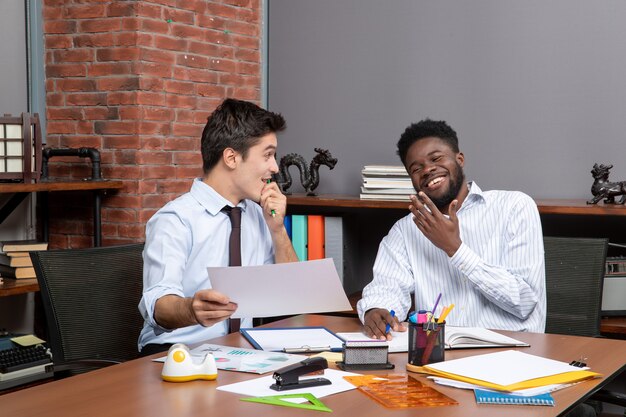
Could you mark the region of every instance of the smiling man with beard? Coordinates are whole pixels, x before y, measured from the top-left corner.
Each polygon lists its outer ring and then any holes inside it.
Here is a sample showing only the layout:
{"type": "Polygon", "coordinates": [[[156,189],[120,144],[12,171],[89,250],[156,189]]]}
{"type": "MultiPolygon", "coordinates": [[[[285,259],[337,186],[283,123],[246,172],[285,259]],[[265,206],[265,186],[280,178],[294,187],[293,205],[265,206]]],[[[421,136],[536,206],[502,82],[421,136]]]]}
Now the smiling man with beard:
{"type": "Polygon", "coordinates": [[[545,328],[546,304],[543,242],[539,213],[533,200],[524,193],[513,191],[482,191],[476,182],[466,182],[463,170],[465,157],[459,150],[456,132],[445,122],[426,119],[407,128],[398,142],[398,153],[418,194],[411,197],[410,213],[395,224],[380,245],[373,271],[373,281],[365,287],[357,308],[366,333],[370,336],[382,339],[392,337],[385,332],[388,323],[396,332],[405,330],[399,321],[407,317],[414,295],[415,309],[431,310],[441,292],[442,296],[436,316],[440,313],[442,306],[454,303],[456,307],[447,317],[446,322],[451,325],[522,331],[543,332],[545,328]],[[389,313],[395,311],[395,318],[389,313]]]}

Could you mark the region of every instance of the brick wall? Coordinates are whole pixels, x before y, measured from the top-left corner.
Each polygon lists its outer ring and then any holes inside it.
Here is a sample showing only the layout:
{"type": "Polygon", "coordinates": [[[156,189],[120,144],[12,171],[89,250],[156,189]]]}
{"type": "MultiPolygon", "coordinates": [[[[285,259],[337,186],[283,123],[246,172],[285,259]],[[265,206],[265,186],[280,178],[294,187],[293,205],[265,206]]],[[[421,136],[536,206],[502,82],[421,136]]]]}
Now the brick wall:
{"type": "MultiPolygon", "coordinates": [[[[259,102],[261,78],[260,56],[261,0],[227,0],[223,1],[181,0],[108,1],[104,0],[44,0],[44,15],[47,122],[47,144],[52,147],[94,147],[101,151],[103,178],[124,180],[123,190],[104,197],[102,216],[103,246],[143,240],[146,221],[164,204],[189,189],[192,177],[201,176],[200,136],[208,114],[227,96],[259,102]]],[[[78,193],[50,194],[50,248],[85,247],[92,244],[92,205],[88,195],[78,193]]],[[[70,158],[53,158],[49,174],[56,178],[84,178],[90,175],[89,162],[70,158]]]]}

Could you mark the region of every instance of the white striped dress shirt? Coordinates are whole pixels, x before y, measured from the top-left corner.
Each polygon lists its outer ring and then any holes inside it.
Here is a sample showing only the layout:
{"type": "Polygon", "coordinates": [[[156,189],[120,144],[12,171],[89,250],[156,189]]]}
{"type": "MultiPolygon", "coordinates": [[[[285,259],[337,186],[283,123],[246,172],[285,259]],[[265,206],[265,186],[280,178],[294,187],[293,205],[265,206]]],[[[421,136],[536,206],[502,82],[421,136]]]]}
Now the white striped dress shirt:
{"type": "Polygon", "coordinates": [[[545,328],[546,304],[543,239],[539,214],[535,202],[524,193],[513,191],[481,191],[476,183],[470,183],[470,191],[457,213],[462,243],[456,253],[451,257],[431,243],[419,230],[413,221],[411,213],[397,222],[381,242],[373,270],[373,281],[363,289],[363,296],[356,307],[362,322],[365,312],[372,308],[393,309],[400,319],[406,318],[411,306],[411,293],[415,293],[415,309],[431,310],[440,292],[442,296],[435,315],[439,314],[444,305],[456,304],[446,320],[449,325],[521,331],[543,332],[545,328]]]}

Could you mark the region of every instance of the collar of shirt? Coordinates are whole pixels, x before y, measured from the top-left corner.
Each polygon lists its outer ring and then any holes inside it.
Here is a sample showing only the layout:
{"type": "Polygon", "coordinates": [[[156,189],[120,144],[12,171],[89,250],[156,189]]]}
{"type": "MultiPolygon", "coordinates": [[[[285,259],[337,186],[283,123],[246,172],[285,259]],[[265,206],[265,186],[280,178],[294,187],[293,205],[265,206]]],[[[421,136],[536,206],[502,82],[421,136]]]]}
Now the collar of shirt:
{"type": "MultiPolygon", "coordinates": [[[[196,178],[193,182],[190,193],[198,202],[202,206],[212,215],[216,215],[221,211],[224,206],[232,206],[232,203],[226,199],[200,178],[196,178]]],[[[242,211],[245,212],[247,207],[248,201],[243,199],[237,206],[242,208],[242,211]]]]}
{"type": "Polygon", "coordinates": [[[469,192],[459,210],[459,212],[463,210],[471,208],[474,204],[487,203],[483,192],[475,181],[469,181],[468,184],[469,192]]]}

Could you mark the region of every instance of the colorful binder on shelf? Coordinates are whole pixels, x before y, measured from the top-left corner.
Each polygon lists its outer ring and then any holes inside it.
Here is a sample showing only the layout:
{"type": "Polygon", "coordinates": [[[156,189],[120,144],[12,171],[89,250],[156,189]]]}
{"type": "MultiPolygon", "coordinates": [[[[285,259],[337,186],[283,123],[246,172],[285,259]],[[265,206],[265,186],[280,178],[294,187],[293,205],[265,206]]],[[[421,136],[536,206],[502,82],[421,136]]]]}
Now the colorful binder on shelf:
{"type": "Polygon", "coordinates": [[[292,219],[291,215],[286,215],[284,218],[284,225],[287,233],[290,239],[292,239],[292,219]]]}
{"type": "Polygon", "coordinates": [[[307,215],[297,215],[293,214],[292,217],[292,244],[297,256],[300,261],[304,261],[308,260],[307,247],[308,236],[307,223],[307,215]]]}
{"type": "Polygon", "coordinates": [[[324,216],[320,215],[308,215],[307,221],[308,225],[308,260],[325,259],[324,243],[325,244],[324,216]]]}
{"type": "Polygon", "coordinates": [[[332,258],[342,283],[344,282],[344,251],[343,247],[344,243],[343,230],[343,218],[338,216],[325,216],[324,220],[325,256],[329,258],[332,258]]]}

